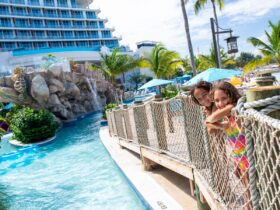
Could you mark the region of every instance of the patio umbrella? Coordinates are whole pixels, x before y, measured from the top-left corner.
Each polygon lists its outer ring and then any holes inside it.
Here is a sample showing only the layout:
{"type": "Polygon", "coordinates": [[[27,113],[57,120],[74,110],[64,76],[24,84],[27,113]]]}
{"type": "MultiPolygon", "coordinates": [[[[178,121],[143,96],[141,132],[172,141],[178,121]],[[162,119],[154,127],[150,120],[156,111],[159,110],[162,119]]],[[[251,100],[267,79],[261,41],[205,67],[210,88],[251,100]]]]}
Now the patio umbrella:
{"type": "Polygon", "coordinates": [[[174,82],[173,81],[167,80],[158,79],[154,79],[146,83],[142,86],[139,88],[137,89],[140,90],[141,90],[157,86],[165,85],[169,84],[174,82]]]}
{"type": "Polygon", "coordinates": [[[203,80],[209,82],[213,82],[219,80],[225,79],[229,79],[232,77],[237,76],[241,76],[241,72],[237,70],[233,70],[214,68],[210,68],[205,71],[202,72],[194,77],[186,83],[186,85],[191,86],[195,85],[197,83],[201,80],[203,80]]]}

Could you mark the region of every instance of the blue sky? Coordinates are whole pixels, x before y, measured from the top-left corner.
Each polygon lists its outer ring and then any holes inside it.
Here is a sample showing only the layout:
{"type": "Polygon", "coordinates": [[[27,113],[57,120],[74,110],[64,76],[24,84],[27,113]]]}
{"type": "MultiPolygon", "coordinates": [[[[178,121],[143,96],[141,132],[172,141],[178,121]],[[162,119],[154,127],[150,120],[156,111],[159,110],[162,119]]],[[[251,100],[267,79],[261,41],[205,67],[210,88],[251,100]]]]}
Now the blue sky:
{"type": "MultiPolygon", "coordinates": [[[[129,45],[131,49],[136,50],[135,43],[144,40],[150,40],[162,42],[168,49],[177,51],[183,56],[187,55],[188,51],[181,8],[180,7],[180,0],[93,0],[92,8],[101,8],[100,17],[104,17],[108,18],[108,22],[106,26],[115,28],[114,36],[122,36],[121,44],[125,45],[129,45]]],[[[268,25],[269,19],[273,22],[280,20],[280,0],[225,0],[225,6],[222,12],[218,11],[219,25],[223,28],[232,28],[233,34],[240,37],[238,40],[239,51],[251,52],[256,54],[259,52],[246,41],[248,37],[253,36],[265,40],[264,30],[269,30],[268,25]]],[[[212,38],[209,19],[213,16],[213,12],[211,4],[207,5],[198,15],[194,15],[193,6],[194,0],[189,0],[186,7],[188,14],[193,47],[195,54],[200,53],[204,54],[208,52],[212,42],[212,38]]],[[[220,37],[221,46],[226,48],[226,44],[224,40],[229,35],[225,34],[220,37]]]]}

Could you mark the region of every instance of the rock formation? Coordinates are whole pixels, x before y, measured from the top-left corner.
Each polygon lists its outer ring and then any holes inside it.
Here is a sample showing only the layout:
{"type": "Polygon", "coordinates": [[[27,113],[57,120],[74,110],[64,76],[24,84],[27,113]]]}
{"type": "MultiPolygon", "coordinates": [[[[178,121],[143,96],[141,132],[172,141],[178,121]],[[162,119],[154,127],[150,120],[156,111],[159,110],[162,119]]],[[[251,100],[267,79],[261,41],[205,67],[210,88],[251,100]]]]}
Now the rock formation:
{"type": "Polygon", "coordinates": [[[111,84],[104,80],[94,78],[96,72],[78,72],[77,65],[75,71],[64,71],[60,65],[54,64],[46,71],[36,71],[24,73],[20,68],[16,68],[13,75],[0,78],[0,100],[3,102],[11,102],[16,104],[27,105],[36,109],[42,107],[49,110],[62,120],[70,120],[89,112],[100,110],[106,103],[114,101],[114,92],[111,84]]]}

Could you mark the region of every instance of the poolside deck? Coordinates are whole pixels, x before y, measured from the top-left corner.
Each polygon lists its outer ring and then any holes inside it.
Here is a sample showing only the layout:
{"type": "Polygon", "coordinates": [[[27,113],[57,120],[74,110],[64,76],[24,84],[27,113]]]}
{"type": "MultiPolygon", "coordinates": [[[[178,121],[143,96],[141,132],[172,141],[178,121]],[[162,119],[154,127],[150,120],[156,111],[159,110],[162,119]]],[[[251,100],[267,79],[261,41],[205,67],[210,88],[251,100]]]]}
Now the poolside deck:
{"type": "Polygon", "coordinates": [[[150,171],[144,171],[142,163],[136,147],[131,147],[131,151],[125,149],[121,149],[120,147],[118,138],[109,136],[108,127],[102,127],[100,130],[100,138],[114,160],[131,182],[136,188],[143,197],[150,205],[154,209],[160,209],[181,210],[179,209],[196,210],[197,208],[196,201],[194,197],[191,196],[191,191],[189,187],[189,183],[188,179],[184,177],[161,166],[157,166],[154,170],[150,171]],[[134,151],[135,153],[131,152],[134,151]]]}

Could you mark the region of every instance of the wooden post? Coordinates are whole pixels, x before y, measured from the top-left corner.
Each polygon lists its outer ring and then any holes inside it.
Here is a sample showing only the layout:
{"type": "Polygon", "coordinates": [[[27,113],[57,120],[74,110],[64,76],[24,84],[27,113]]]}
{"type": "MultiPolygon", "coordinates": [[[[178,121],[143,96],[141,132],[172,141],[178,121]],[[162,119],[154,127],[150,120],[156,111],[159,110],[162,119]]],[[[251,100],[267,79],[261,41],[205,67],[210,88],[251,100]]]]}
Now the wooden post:
{"type": "MultiPolygon", "coordinates": [[[[163,112],[163,104],[161,103],[152,103],[152,108],[154,121],[153,122],[155,123],[155,127],[157,135],[158,145],[159,143],[159,149],[164,150],[168,150],[165,127],[163,112]]],[[[157,101],[162,101],[162,99],[157,99],[157,101]]]]}
{"type": "MultiPolygon", "coordinates": [[[[278,85],[273,85],[274,80],[275,82],[275,77],[271,76],[271,73],[269,72],[264,72],[263,74],[259,74],[258,78],[257,76],[256,79],[257,87],[251,88],[247,90],[246,95],[247,102],[255,101],[258,100],[272,97],[278,95],[280,95],[280,86],[278,85]]],[[[280,119],[280,111],[278,110],[268,114],[269,116],[278,119],[280,119]]],[[[259,110],[263,107],[255,109],[259,110]]]]}
{"type": "Polygon", "coordinates": [[[195,185],[195,192],[197,200],[197,206],[199,210],[211,210],[210,206],[208,204],[205,199],[203,195],[200,191],[197,185],[195,185]]]}
{"type": "Polygon", "coordinates": [[[142,106],[140,105],[144,103],[142,102],[137,102],[136,104],[141,106],[139,106],[134,108],[133,110],[135,122],[136,130],[137,135],[138,143],[141,144],[148,146],[150,146],[149,139],[148,141],[147,129],[147,125],[148,125],[146,113],[145,106],[142,106]]]}

